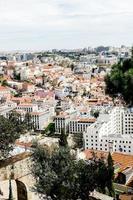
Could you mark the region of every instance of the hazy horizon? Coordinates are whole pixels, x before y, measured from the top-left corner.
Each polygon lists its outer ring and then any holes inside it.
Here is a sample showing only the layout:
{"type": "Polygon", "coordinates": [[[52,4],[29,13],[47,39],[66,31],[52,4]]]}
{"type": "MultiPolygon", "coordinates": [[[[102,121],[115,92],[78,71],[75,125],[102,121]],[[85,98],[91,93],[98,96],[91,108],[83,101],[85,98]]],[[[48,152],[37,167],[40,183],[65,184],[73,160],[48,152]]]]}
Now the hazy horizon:
{"type": "Polygon", "coordinates": [[[91,46],[93,47],[101,45],[110,46],[119,46],[124,45],[131,46],[133,43],[133,25],[132,21],[133,17],[133,1],[131,0],[123,1],[125,0],[107,0],[109,1],[101,0],[34,0],[0,0],[0,25],[1,29],[0,34],[0,51],[25,50],[29,51],[31,50],[38,51],[42,50],[61,49],[75,49],[91,46]]]}

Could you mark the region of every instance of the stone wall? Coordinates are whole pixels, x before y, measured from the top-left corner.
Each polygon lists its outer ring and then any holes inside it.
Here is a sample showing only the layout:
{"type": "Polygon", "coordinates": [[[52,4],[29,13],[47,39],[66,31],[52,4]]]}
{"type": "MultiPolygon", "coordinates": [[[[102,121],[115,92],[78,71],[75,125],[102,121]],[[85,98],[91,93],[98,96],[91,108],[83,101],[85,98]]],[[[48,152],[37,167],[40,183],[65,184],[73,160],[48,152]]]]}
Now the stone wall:
{"type": "MultiPolygon", "coordinates": [[[[33,188],[35,181],[31,173],[31,164],[30,153],[23,153],[6,160],[4,162],[0,163],[0,188],[4,195],[0,197],[5,199],[8,197],[9,187],[9,179],[11,175],[12,177],[12,184],[13,194],[14,200],[16,200],[18,199],[17,194],[17,188],[16,181],[14,180],[18,180],[22,182],[25,186],[26,187],[28,200],[37,200],[39,199],[37,195],[33,192],[33,188]]],[[[21,197],[22,198],[18,200],[22,200],[24,199],[22,195],[21,197]]],[[[21,190],[18,191],[21,193],[21,190]]],[[[22,185],[21,183],[20,185],[22,185]]]]}

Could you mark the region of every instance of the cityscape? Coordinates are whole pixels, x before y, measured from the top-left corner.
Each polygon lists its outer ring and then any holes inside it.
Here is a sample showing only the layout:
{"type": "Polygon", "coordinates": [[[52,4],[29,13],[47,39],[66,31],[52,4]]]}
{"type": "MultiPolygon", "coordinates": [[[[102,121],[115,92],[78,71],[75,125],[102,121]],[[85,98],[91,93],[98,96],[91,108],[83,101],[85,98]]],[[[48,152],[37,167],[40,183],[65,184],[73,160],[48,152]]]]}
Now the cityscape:
{"type": "Polygon", "coordinates": [[[133,200],[133,48],[132,40],[133,28],[132,26],[133,2],[129,0],[126,2],[122,0],[105,2],[104,0],[95,1],[81,0],[74,0],[70,1],[62,0],[27,0],[21,1],[12,0],[12,2],[0,0],[0,23],[1,27],[0,38],[0,156],[0,200],[133,200]]]}

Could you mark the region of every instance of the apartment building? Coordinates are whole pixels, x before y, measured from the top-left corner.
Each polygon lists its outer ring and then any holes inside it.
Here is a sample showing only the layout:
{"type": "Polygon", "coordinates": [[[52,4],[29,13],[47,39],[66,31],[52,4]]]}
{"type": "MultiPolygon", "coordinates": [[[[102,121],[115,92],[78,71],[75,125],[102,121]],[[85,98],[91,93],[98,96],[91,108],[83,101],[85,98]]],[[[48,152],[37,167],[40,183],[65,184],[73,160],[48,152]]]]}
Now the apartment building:
{"type": "Polygon", "coordinates": [[[96,122],[87,128],[87,131],[84,132],[84,145],[85,149],[92,149],[105,151],[120,152],[131,154],[133,153],[133,110],[131,109],[127,109],[120,107],[116,107],[109,113],[111,114],[106,114],[102,116],[100,116],[96,122]]]}
{"type": "Polygon", "coordinates": [[[40,107],[38,104],[19,104],[16,109],[17,112],[18,110],[18,112],[23,114],[25,111],[25,115],[26,113],[30,113],[32,120],[34,124],[34,126],[36,129],[37,130],[43,130],[52,120],[53,115],[54,117],[54,112],[53,107],[45,108],[40,107]]]}
{"type": "Polygon", "coordinates": [[[23,110],[29,113],[32,112],[37,112],[38,110],[38,106],[39,105],[35,104],[30,103],[32,104],[28,103],[25,104],[24,102],[23,104],[19,104],[16,109],[19,110],[23,110]]]}
{"type": "Polygon", "coordinates": [[[86,131],[88,126],[89,126],[94,123],[95,123],[96,119],[94,118],[86,118],[78,117],[74,119],[72,119],[69,123],[69,133],[73,134],[76,133],[82,133],[86,131]]]}
{"type": "Polygon", "coordinates": [[[7,87],[1,86],[0,87],[0,99],[3,98],[10,98],[11,94],[11,92],[7,87]]]}
{"type": "Polygon", "coordinates": [[[30,113],[32,120],[34,124],[34,126],[36,129],[37,130],[42,130],[46,127],[47,127],[50,122],[50,114],[49,110],[45,110],[47,111],[39,112],[32,112],[30,113]]]}
{"type": "Polygon", "coordinates": [[[68,110],[64,112],[60,112],[60,114],[55,117],[55,131],[59,133],[61,133],[61,132],[63,128],[65,132],[68,132],[69,130],[69,124],[70,120],[74,118],[77,114],[77,111],[75,110],[70,110],[72,109],[68,110]]]}
{"type": "Polygon", "coordinates": [[[0,115],[3,115],[1,116],[7,117],[8,113],[14,109],[16,108],[17,104],[13,102],[9,101],[11,102],[6,102],[0,105],[0,115]]]}

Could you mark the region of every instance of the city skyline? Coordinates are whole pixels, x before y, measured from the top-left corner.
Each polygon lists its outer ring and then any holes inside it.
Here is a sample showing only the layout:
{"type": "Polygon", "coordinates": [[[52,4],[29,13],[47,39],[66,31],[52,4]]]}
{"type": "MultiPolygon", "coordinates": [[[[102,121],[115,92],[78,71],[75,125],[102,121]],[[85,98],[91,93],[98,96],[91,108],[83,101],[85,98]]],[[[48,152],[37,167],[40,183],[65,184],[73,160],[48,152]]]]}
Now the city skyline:
{"type": "Polygon", "coordinates": [[[51,49],[55,48],[60,49],[83,48],[87,46],[94,46],[104,45],[119,46],[123,44],[130,46],[133,44],[132,33],[133,35],[133,26],[132,22],[133,16],[133,4],[132,0],[126,0],[128,1],[120,0],[112,0],[108,1],[102,0],[97,1],[95,0],[91,1],[85,0],[74,0],[70,1],[64,0],[25,0],[21,1],[14,0],[10,1],[6,0],[1,0],[0,5],[0,24],[1,28],[0,37],[0,51],[17,50],[36,50],[51,49]]]}

